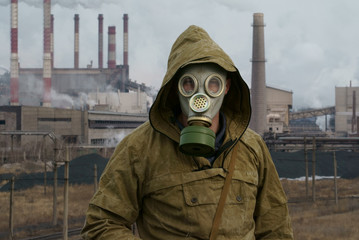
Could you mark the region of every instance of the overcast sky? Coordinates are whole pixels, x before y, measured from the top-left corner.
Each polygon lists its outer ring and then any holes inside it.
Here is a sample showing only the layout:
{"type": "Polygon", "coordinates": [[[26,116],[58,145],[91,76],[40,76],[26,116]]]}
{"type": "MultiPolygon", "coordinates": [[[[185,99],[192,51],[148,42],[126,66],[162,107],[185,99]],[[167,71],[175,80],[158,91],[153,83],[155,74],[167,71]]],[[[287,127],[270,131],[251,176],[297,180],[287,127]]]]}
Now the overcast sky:
{"type": "MultiPolygon", "coordinates": [[[[188,26],[193,24],[204,28],[232,59],[249,86],[251,81],[252,27],[253,13],[260,12],[264,14],[265,30],[266,77],[267,85],[293,91],[293,104],[295,109],[306,107],[326,107],[335,105],[335,86],[349,86],[351,80],[353,86],[359,86],[359,13],[359,0],[302,0],[298,1],[286,0],[132,0],[52,0],[52,13],[55,19],[54,27],[55,43],[55,67],[64,68],[73,67],[74,57],[74,14],[80,14],[80,67],[86,67],[92,59],[94,67],[98,67],[98,14],[104,14],[104,67],[107,60],[107,26],[116,26],[117,56],[117,64],[123,64],[123,14],[129,14],[129,53],[130,79],[159,89],[166,70],[167,60],[172,45],[176,39],[188,26]]],[[[43,0],[19,0],[19,61],[22,67],[35,68],[42,67],[43,49],[43,0]]],[[[10,0],[0,0],[0,66],[10,69],[10,0]]]]}

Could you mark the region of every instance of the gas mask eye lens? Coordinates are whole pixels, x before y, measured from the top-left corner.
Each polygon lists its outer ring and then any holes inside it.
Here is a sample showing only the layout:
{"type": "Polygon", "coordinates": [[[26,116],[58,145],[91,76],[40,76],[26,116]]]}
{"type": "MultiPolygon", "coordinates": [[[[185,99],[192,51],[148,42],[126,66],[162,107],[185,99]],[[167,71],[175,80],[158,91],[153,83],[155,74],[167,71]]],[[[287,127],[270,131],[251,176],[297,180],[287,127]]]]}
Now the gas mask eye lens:
{"type": "Polygon", "coordinates": [[[218,80],[219,79],[213,78],[211,79],[210,79],[208,84],[208,88],[211,93],[216,93],[218,92],[220,88],[220,84],[218,80]]]}
{"type": "Polygon", "coordinates": [[[216,97],[220,95],[222,93],[223,89],[223,83],[220,77],[215,75],[211,75],[206,81],[205,85],[207,94],[208,94],[212,97],[216,97]]]}
{"type": "Polygon", "coordinates": [[[179,89],[182,95],[188,97],[192,95],[196,91],[198,86],[197,82],[194,77],[193,77],[190,75],[186,75],[180,79],[179,84],[179,89]]]}

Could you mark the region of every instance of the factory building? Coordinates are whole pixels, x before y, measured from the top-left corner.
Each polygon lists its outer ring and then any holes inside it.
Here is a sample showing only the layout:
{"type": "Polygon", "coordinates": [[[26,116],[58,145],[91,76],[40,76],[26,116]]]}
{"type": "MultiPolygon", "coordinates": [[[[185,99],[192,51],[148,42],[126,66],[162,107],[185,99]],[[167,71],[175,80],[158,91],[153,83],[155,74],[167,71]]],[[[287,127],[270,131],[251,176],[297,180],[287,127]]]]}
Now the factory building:
{"type": "Polygon", "coordinates": [[[23,147],[31,143],[37,142],[41,142],[44,135],[50,133],[62,142],[67,143],[81,145],[103,145],[114,146],[125,136],[148,119],[147,113],[142,114],[124,113],[101,111],[66,109],[32,106],[0,106],[0,145],[8,149],[12,145],[19,147],[23,147]]]}
{"type": "Polygon", "coordinates": [[[293,104],[293,92],[291,91],[276,88],[268,86],[267,85],[266,89],[267,118],[266,119],[266,132],[275,133],[282,133],[289,132],[289,114],[293,104]]]}
{"type": "Polygon", "coordinates": [[[336,136],[340,137],[355,136],[359,136],[358,128],[359,118],[359,102],[358,98],[359,92],[359,87],[354,87],[350,85],[349,87],[335,87],[335,126],[336,136]]]}
{"type": "Polygon", "coordinates": [[[43,0],[43,14],[44,18],[43,33],[43,68],[21,68],[18,49],[18,0],[11,0],[11,54],[10,75],[7,81],[5,73],[1,79],[0,114],[0,145],[4,147],[15,146],[22,147],[41,140],[50,141],[45,135],[50,134],[62,142],[80,145],[116,145],[119,140],[148,119],[148,110],[152,102],[153,89],[130,79],[129,74],[128,47],[128,14],[123,14],[123,64],[118,65],[116,61],[117,48],[116,33],[116,26],[108,26],[107,66],[104,66],[103,53],[104,46],[103,41],[104,28],[103,23],[104,15],[98,14],[98,64],[91,63],[85,67],[80,66],[81,55],[79,41],[81,36],[80,19],[78,14],[74,14],[74,64],[72,68],[61,68],[56,66],[54,47],[54,26],[55,16],[51,14],[51,0],[43,0]]]}
{"type": "Polygon", "coordinates": [[[108,26],[108,54],[107,67],[103,67],[103,23],[104,15],[98,14],[98,63],[96,68],[92,61],[85,68],[81,68],[79,63],[81,55],[79,41],[81,36],[80,17],[77,13],[74,17],[74,64],[73,68],[60,68],[56,66],[54,47],[54,25],[55,17],[51,13],[51,0],[43,0],[44,17],[43,34],[44,38],[43,45],[43,68],[22,68],[18,57],[22,55],[18,51],[18,0],[11,0],[11,45],[10,88],[8,92],[0,98],[0,104],[4,105],[9,103],[14,106],[25,105],[67,108],[76,108],[80,109],[84,106],[78,104],[79,100],[86,103],[87,95],[94,92],[118,92],[127,93],[132,91],[136,91],[146,92],[147,95],[151,95],[152,89],[143,84],[139,84],[129,78],[128,45],[128,23],[129,19],[128,14],[123,14],[123,64],[118,65],[116,61],[117,48],[116,43],[116,26],[108,26]],[[65,96],[74,100],[64,103],[63,99],[65,96]],[[69,102],[77,102],[77,105],[69,105],[69,102]],[[63,96],[59,100],[58,96],[63,96]]]}

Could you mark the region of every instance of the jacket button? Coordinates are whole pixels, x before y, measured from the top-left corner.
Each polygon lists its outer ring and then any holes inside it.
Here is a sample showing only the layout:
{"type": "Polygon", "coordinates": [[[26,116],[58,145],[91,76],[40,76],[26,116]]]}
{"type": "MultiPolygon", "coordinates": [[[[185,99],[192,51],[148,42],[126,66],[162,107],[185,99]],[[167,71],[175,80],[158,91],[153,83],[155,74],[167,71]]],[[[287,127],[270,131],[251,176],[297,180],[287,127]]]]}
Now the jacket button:
{"type": "Polygon", "coordinates": [[[241,196],[237,196],[236,199],[238,202],[241,202],[242,200],[241,196]]]}
{"type": "Polygon", "coordinates": [[[197,203],[198,201],[199,200],[195,197],[191,198],[191,200],[192,203],[197,203]]]}

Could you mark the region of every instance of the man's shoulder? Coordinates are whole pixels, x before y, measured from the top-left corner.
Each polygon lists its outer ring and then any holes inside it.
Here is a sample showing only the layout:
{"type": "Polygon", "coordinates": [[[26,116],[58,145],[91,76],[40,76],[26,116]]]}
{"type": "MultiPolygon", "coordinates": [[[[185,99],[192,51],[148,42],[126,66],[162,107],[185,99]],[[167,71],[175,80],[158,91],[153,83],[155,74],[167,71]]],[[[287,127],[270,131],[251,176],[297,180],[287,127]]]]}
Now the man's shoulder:
{"type": "Polygon", "coordinates": [[[263,139],[258,133],[253,130],[249,128],[247,128],[247,129],[240,140],[248,149],[256,155],[262,155],[263,151],[266,147],[266,144],[263,139]]]}
{"type": "Polygon", "coordinates": [[[144,140],[149,137],[155,132],[149,122],[150,121],[146,121],[146,122],[142,124],[135,129],[129,134],[128,134],[127,138],[130,140],[135,140],[139,141],[140,140],[144,140]]]}
{"type": "Polygon", "coordinates": [[[253,130],[249,128],[247,128],[243,135],[241,139],[244,142],[253,143],[257,143],[261,141],[263,141],[262,137],[256,132],[253,130]]]}

